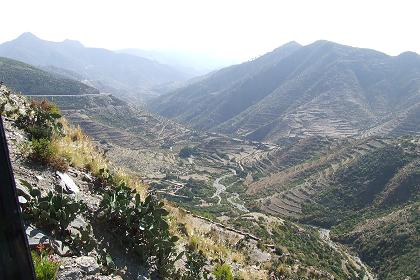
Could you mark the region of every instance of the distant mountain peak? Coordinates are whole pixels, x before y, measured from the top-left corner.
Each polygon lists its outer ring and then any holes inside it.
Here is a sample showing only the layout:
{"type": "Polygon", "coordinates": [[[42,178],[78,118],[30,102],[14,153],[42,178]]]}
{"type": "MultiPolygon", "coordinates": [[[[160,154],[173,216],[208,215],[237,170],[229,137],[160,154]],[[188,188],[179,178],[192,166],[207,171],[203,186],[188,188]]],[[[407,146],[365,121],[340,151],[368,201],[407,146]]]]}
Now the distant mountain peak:
{"type": "Polygon", "coordinates": [[[62,43],[69,46],[76,47],[84,47],[84,45],[79,41],[75,40],[65,39],[62,43]]]}
{"type": "Polygon", "coordinates": [[[418,58],[419,54],[415,52],[411,51],[408,51],[404,52],[398,55],[400,57],[407,57],[414,58],[418,58]]]}
{"type": "Polygon", "coordinates": [[[308,45],[309,48],[311,46],[316,47],[337,47],[352,48],[352,47],[344,45],[334,42],[326,40],[318,40],[308,45]]]}
{"type": "Polygon", "coordinates": [[[40,38],[39,38],[32,33],[30,32],[26,32],[22,33],[18,38],[15,39],[18,40],[40,40],[40,38]]]}
{"type": "Polygon", "coordinates": [[[291,46],[296,47],[301,47],[302,45],[295,41],[291,41],[287,43],[282,45],[281,47],[291,46]]]}
{"type": "MultiPolygon", "coordinates": [[[[18,37],[13,41],[41,41],[48,42],[38,37],[32,33],[30,32],[24,32],[18,37]]],[[[60,42],[55,42],[53,43],[63,44],[68,46],[77,47],[84,47],[84,45],[80,42],[76,40],[65,39],[64,41],[60,42]]]]}
{"type": "Polygon", "coordinates": [[[180,69],[176,69],[164,64],[161,64],[146,58],[135,57],[131,55],[123,55],[106,49],[85,47],[79,41],[67,39],[63,41],[50,41],[38,38],[33,34],[28,32],[22,34],[16,39],[0,44],[0,56],[6,57],[40,67],[54,74],[59,74],[69,78],[86,81],[103,91],[112,92],[120,96],[131,96],[126,98],[132,100],[132,97],[139,99],[149,94],[143,89],[149,89],[157,85],[183,81],[192,76],[180,69]]]}

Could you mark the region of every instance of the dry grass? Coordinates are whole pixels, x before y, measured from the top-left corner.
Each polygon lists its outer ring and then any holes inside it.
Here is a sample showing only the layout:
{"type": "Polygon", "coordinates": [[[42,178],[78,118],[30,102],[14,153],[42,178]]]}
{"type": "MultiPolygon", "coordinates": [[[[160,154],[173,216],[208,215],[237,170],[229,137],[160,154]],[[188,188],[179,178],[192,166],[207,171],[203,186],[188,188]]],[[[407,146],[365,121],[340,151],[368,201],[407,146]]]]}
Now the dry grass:
{"type": "MultiPolygon", "coordinates": [[[[110,162],[105,158],[104,154],[100,152],[90,137],[84,134],[80,126],[74,127],[69,124],[66,119],[62,118],[61,123],[62,123],[65,136],[55,139],[54,142],[57,148],[57,155],[64,158],[74,167],[87,170],[95,176],[100,175],[100,170],[103,169],[105,170],[110,169],[110,162]]],[[[120,168],[111,168],[113,175],[117,181],[122,181],[139,193],[144,200],[147,194],[147,186],[141,182],[142,181],[133,174],[129,174],[120,168]]]]}
{"type": "Polygon", "coordinates": [[[144,200],[146,197],[148,193],[148,186],[144,184],[138,176],[134,174],[128,173],[124,169],[120,168],[117,168],[113,169],[113,174],[116,180],[118,181],[122,181],[124,182],[138,193],[140,194],[142,200],[144,200]]]}
{"type": "Polygon", "coordinates": [[[89,171],[95,175],[99,174],[99,169],[107,169],[108,165],[108,162],[98,150],[92,141],[88,136],[83,133],[80,127],[73,127],[69,125],[67,121],[64,119],[60,122],[62,122],[64,129],[65,136],[59,138],[55,140],[58,148],[58,155],[63,157],[67,159],[71,165],[77,168],[85,169],[89,171]]]}
{"type": "Polygon", "coordinates": [[[251,279],[259,279],[263,280],[268,279],[268,270],[256,267],[252,264],[248,263],[249,253],[245,251],[234,247],[238,239],[224,233],[223,230],[214,230],[210,224],[204,226],[184,210],[176,207],[169,202],[167,202],[166,207],[170,212],[170,227],[171,233],[180,237],[182,243],[191,245],[195,248],[202,251],[207,259],[216,263],[221,259],[230,265],[237,264],[239,268],[235,271],[235,275],[244,280],[251,279]],[[183,230],[180,232],[178,225],[183,224],[183,230]]]}

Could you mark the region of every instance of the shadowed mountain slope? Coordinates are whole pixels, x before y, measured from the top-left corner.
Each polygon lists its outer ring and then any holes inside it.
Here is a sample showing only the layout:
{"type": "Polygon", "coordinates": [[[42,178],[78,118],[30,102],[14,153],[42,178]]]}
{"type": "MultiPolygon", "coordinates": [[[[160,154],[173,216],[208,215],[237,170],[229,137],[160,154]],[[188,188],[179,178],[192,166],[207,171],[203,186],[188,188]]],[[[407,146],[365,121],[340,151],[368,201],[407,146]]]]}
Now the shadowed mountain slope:
{"type": "Polygon", "coordinates": [[[74,95],[93,94],[97,94],[100,92],[96,89],[78,81],[66,78],[57,74],[52,74],[27,64],[11,59],[0,57],[0,80],[10,87],[17,91],[23,92],[29,95],[74,95]]]}
{"type": "Polygon", "coordinates": [[[173,118],[199,129],[216,131],[245,137],[252,140],[277,141],[284,137],[320,135],[338,137],[383,134],[420,134],[420,128],[415,119],[420,109],[420,56],[414,53],[404,53],[394,58],[373,50],[355,48],[326,41],[318,41],[313,44],[301,47],[295,43],[289,43],[253,61],[223,69],[200,81],[153,100],[150,105],[151,109],[165,116],[173,118]]]}

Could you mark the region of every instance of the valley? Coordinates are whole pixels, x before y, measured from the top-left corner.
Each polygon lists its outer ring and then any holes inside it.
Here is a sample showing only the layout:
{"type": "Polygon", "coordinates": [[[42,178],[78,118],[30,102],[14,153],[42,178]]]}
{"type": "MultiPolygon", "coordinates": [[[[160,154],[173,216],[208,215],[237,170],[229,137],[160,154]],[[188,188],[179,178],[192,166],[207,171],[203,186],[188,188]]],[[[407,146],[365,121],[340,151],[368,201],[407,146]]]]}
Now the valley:
{"type": "MultiPolygon", "coordinates": [[[[172,81],[185,81],[182,74],[163,65],[113,52],[88,48],[75,42],[46,43],[28,33],[14,41],[0,46],[0,54],[10,54],[13,45],[21,46],[22,41],[38,42],[43,50],[55,53],[67,48],[72,62],[76,53],[118,59],[115,69],[105,73],[100,63],[95,64],[101,71],[89,70],[78,76],[87,61],[49,65],[48,56],[35,60],[44,70],[10,59],[0,59],[0,79],[14,90],[22,92],[30,100],[47,100],[57,105],[65,118],[63,122],[83,132],[109,167],[147,185],[147,193],[163,201],[177,222],[176,236],[183,236],[177,250],[186,250],[188,242],[197,238],[208,251],[206,266],[211,266],[224,256],[235,271],[251,275],[265,274],[267,279],[415,279],[418,274],[419,223],[420,173],[420,62],[418,54],[406,53],[393,57],[371,50],[350,47],[322,40],[306,46],[292,42],[251,61],[225,68],[175,86],[172,81]],[[143,85],[173,89],[168,93],[154,97],[143,105],[144,97],[137,94],[143,85]],[[144,76],[142,81],[132,77],[147,68],[143,63],[160,73],[167,73],[161,77],[144,76]],[[132,58],[133,76],[119,73],[118,66],[128,62],[132,58]]],[[[4,101],[1,108],[12,116],[20,113],[7,87],[1,87],[4,101]]],[[[9,132],[14,133],[11,122],[19,120],[7,117],[9,132]]],[[[15,56],[21,56],[29,50],[21,49],[15,56]]]]}
{"type": "MultiPolygon", "coordinates": [[[[238,222],[249,214],[259,212],[306,224],[318,225],[322,227],[333,229],[332,237],[335,242],[343,237],[336,236],[336,230],[346,224],[348,217],[343,215],[343,223],[332,220],[337,214],[323,210],[323,195],[329,194],[341,174],[376,155],[389,150],[396,155],[400,153],[406,154],[410,160],[397,167],[407,171],[394,171],[396,176],[411,177],[411,185],[401,186],[402,190],[411,187],[410,197],[418,197],[419,168],[414,169],[419,158],[420,140],[417,136],[395,138],[391,137],[374,137],[348,138],[339,140],[323,136],[313,136],[305,138],[286,138],[282,144],[265,143],[234,138],[219,134],[198,132],[148,113],[140,108],[129,106],[123,102],[112,101],[111,96],[97,96],[88,103],[85,96],[76,97],[71,96],[53,100],[62,108],[63,112],[73,123],[81,126],[97,143],[115,166],[122,166],[133,174],[141,175],[143,180],[160,196],[200,216],[205,217],[222,224],[251,232],[259,236],[252,227],[244,226],[238,222]],[[65,99],[83,99],[83,102],[69,101],[65,99]]],[[[384,211],[396,211],[411,202],[403,200],[397,202],[390,208],[378,205],[378,209],[390,209],[384,211]]],[[[376,192],[375,197],[380,197],[388,193],[388,184],[398,179],[387,179],[389,183],[382,183],[385,188],[376,192]]],[[[391,172],[388,167],[375,164],[379,171],[391,172]]],[[[349,257],[351,262],[363,267],[364,263],[358,264],[357,257],[349,257]]],[[[368,273],[365,279],[377,279],[368,273]]],[[[394,159],[388,156],[390,163],[394,159]]],[[[356,179],[345,179],[350,182],[356,179]]],[[[368,266],[376,264],[369,262],[368,266]]],[[[394,182],[394,189],[398,189],[394,182]]],[[[351,243],[346,245],[352,247],[351,243]]]]}

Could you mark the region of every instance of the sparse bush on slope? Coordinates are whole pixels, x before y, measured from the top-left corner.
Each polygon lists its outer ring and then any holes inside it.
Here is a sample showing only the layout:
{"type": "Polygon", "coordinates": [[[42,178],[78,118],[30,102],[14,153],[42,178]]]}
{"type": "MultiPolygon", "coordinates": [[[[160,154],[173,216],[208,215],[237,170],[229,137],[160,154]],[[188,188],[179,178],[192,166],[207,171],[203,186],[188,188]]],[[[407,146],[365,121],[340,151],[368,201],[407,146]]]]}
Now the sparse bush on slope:
{"type": "Polygon", "coordinates": [[[185,272],[181,280],[198,280],[205,279],[205,280],[209,279],[208,272],[203,268],[206,264],[207,259],[202,251],[198,249],[198,245],[193,242],[190,242],[186,249],[186,259],[187,257],[185,268],[185,272]]]}
{"type": "Polygon", "coordinates": [[[140,195],[134,190],[130,188],[125,182],[121,181],[116,184],[112,175],[103,170],[104,175],[102,178],[108,182],[115,183],[104,191],[103,198],[100,204],[99,214],[102,219],[106,220],[112,231],[119,236],[128,249],[134,251],[153,273],[164,279],[168,279],[175,271],[174,262],[183,256],[175,252],[175,244],[179,238],[171,235],[169,231],[169,225],[166,220],[169,213],[164,207],[164,203],[159,201],[150,194],[142,201],[140,195]]]}
{"type": "Polygon", "coordinates": [[[192,147],[186,146],[180,150],[179,155],[182,158],[187,158],[191,156],[196,155],[198,152],[196,147],[192,147]]]}
{"type": "Polygon", "coordinates": [[[40,250],[40,252],[32,251],[32,259],[34,263],[35,274],[37,280],[54,280],[56,279],[56,275],[59,267],[59,263],[55,261],[50,259],[48,255],[44,250],[40,250]]]}
{"type": "Polygon", "coordinates": [[[66,171],[68,167],[67,162],[63,158],[59,156],[58,151],[57,139],[63,136],[64,132],[62,123],[60,120],[62,116],[61,115],[58,108],[53,104],[45,100],[43,101],[32,101],[30,105],[25,109],[24,113],[19,115],[16,121],[16,125],[27,133],[30,143],[31,152],[30,153],[30,158],[35,161],[45,165],[51,166],[53,169],[61,171],[66,171]]]}
{"type": "Polygon", "coordinates": [[[233,274],[231,268],[228,264],[224,263],[225,264],[217,264],[214,269],[213,271],[214,277],[215,275],[216,280],[233,280],[233,274]]]}

